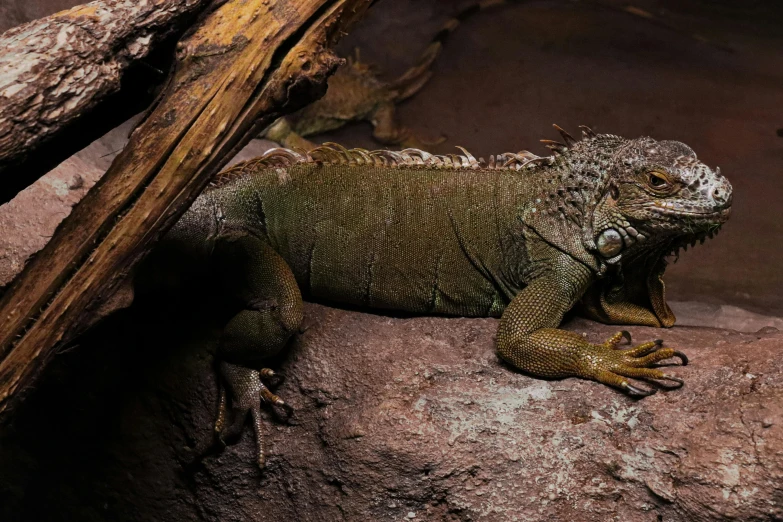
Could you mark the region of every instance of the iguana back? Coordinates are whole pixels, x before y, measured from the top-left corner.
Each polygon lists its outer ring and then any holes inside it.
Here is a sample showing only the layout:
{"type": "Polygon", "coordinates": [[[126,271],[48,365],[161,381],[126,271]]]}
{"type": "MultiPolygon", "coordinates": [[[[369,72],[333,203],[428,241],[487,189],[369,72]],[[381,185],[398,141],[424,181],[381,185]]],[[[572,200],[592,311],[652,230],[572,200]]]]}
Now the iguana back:
{"type": "Polygon", "coordinates": [[[221,226],[249,230],[269,244],[288,263],[302,291],[307,295],[355,305],[423,313],[439,313],[471,316],[498,315],[523,285],[523,272],[526,262],[520,210],[533,191],[535,175],[510,169],[465,168],[438,168],[421,165],[394,166],[311,163],[261,168],[207,193],[196,207],[218,207],[223,211],[221,226]]]}

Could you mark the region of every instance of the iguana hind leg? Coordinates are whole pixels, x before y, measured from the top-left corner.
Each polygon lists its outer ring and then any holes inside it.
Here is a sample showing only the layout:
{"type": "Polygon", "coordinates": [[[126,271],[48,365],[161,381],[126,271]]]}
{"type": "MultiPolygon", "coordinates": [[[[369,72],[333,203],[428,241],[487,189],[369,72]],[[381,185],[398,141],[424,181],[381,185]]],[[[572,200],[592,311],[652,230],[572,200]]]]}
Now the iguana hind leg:
{"type": "Polygon", "coordinates": [[[220,362],[220,375],[230,389],[233,399],[232,404],[234,411],[233,422],[226,425],[227,413],[227,406],[221,394],[220,410],[215,425],[215,432],[222,443],[239,435],[244,427],[249,412],[252,418],[257,450],[257,463],[262,469],[265,465],[266,458],[260,402],[273,406],[282,406],[290,412],[293,410],[282,399],[270,391],[261,378],[270,370],[266,368],[258,370],[228,363],[220,362]]]}
{"type": "Polygon", "coordinates": [[[258,465],[263,468],[266,460],[260,403],[291,409],[283,400],[272,392],[264,382],[276,376],[272,370],[259,367],[264,360],[277,354],[299,328],[302,318],[302,298],[293,274],[283,259],[267,244],[253,236],[241,235],[222,240],[216,249],[217,268],[223,287],[244,306],[228,323],[224,329],[217,354],[220,359],[220,379],[230,393],[221,388],[218,416],[214,427],[221,441],[242,431],[248,412],[251,416],[256,440],[258,465]],[[227,426],[228,395],[234,415],[234,422],[227,426]]]}

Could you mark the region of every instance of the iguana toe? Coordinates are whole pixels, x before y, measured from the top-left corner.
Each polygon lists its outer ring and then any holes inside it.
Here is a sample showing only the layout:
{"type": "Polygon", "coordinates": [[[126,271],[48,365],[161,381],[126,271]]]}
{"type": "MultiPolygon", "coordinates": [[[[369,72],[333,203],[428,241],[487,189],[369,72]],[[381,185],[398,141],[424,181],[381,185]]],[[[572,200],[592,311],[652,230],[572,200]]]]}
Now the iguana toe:
{"type": "Polygon", "coordinates": [[[231,404],[234,411],[234,418],[230,425],[226,425],[227,411],[227,399],[225,390],[221,389],[218,417],[215,423],[215,430],[220,441],[225,445],[225,440],[233,438],[239,435],[244,427],[249,412],[251,414],[257,449],[257,462],[260,468],[264,469],[266,461],[263,421],[260,404],[263,403],[284,408],[290,416],[293,412],[293,408],[270,390],[262,380],[280,379],[279,375],[269,368],[258,370],[228,363],[221,362],[221,373],[224,380],[231,392],[231,404]]]}
{"type": "Polygon", "coordinates": [[[615,348],[619,345],[621,340],[625,339],[627,344],[631,344],[632,340],[631,334],[627,331],[623,330],[618,332],[605,341],[604,345],[611,348],[615,348]]]}
{"type": "MultiPolygon", "coordinates": [[[[293,407],[288,404],[277,395],[273,393],[261,382],[260,396],[261,400],[270,405],[274,406],[278,406],[284,408],[290,416],[294,412],[293,407]]],[[[266,370],[270,371],[272,370],[264,369],[260,371],[263,378],[264,376],[263,372],[266,370]]]]}
{"type": "Polygon", "coordinates": [[[625,332],[618,332],[604,343],[597,345],[587,344],[582,351],[578,374],[583,377],[596,380],[605,384],[622,389],[632,395],[641,396],[653,395],[657,390],[653,388],[641,388],[631,383],[628,379],[638,379],[650,381],[670,381],[677,384],[668,388],[678,388],[684,385],[684,381],[680,378],[667,373],[655,367],[656,363],[672,358],[679,358],[683,366],[688,363],[688,358],[684,353],[670,348],[663,348],[661,339],[641,344],[628,349],[615,349],[622,338],[630,339],[630,335],[625,332]]]}

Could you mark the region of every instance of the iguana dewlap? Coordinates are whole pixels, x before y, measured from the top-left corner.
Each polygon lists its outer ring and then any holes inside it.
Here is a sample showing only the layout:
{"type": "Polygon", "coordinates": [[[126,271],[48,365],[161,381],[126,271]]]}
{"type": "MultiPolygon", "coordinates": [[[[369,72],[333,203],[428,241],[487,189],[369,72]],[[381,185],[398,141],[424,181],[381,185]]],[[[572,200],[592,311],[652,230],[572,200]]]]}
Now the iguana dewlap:
{"type": "MultiPolygon", "coordinates": [[[[665,301],[662,277],[668,255],[689,243],[714,234],[729,217],[733,189],[724,176],[697,160],[695,153],[681,142],[593,134],[584,127],[584,139],[578,142],[562,131],[565,143],[546,142],[556,154],[542,158],[527,152],[500,154],[487,162],[465,155],[435,156],[412,148],[401,152],[350,150],[327,144],[305,155],[280,148],[221,173],[214,187],[204,193],[168,233],[149,262],[160,259],[182,268],[179,274],[215,281],[238,302],[236,313],[224,329],[218,350],[222,375],[240,422],[251,413],[259,447],[259,465],[264,464],[261,430],[260,401],[284,405],[263,383],[274,372],[262,368],[265,359],[279,352],[299,328],[303,315],[302,295],[371,308],[403,310],[416,313],[500,317],[497,344],[498,356],[531,375],[546,377],[580,376],[641,395],[654,392],[634,385],[628,378],[669,380],[681,385],[682,380],[651,366],[662,359],[686,356],[655,341],[622,351],[616,348],[627,332],[620,332],[602,344],[593,344],[577,334],[557,328],[566,312],[577,304],[588,316],[607,323],[671,326],[675,320],[665,301]]],[[[222,390],[216,430],[221,437],[226,429],[227,392],[222,390]]]]}

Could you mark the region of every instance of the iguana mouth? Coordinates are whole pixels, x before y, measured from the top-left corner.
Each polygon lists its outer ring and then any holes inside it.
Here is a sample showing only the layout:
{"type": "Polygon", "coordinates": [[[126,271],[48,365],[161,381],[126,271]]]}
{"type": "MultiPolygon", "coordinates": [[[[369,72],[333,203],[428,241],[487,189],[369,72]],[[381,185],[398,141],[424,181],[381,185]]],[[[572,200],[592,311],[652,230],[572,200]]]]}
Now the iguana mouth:
{"type": "MultiPolygon", "coordinates": [[[[695,247],[696,243],[703,244],[708,238],[712,239],[717,236],[721,229],[725,218],[722,222],[716,223],[714,227],[710,227],[709,229],[679,236],[672,241],[666,248],[666,253],[662,257],[674,257],[674,263],[679,259],[680,250],[687,251],[688,247],[695,247]]],[[[712,215],[723,215],[727,218],[730,212],[730,207],[712,215]]]]}
{"type": "Polygon", "coordinates": [[[678,212],[678,214],[692,216],[698,216],[707,218],[714,217],[719,217],[723,215],[724,211],[722,210],[720,211],[697,212],[691,211],[684,211],[678,212]]]}
{"type": "Polygon", "coordinates": [[[697,211],[678,210],[674,211],[657,207],[651,210],[660,215],[675,217],[685,216],[690,217],[697,217],[703,220],[709,220],[716,217],[715,221],[720,222],[725,222],[731,214],[731,205],[718,210],[706,211],[701,212],[697,211]]]}
{"type": "Polygon", "coordinates": [[[692,247],[697,240],[702,243],[707,238],[712,238],[728,219],[731,213],[731,201],[729,201],[722,207],[714,210],[703,212],[680,210],[675,210],[664,209],[657,207],[651,210],[660,217],[666,217],[677,223],[677,227],[683,230],[684,234],[679,234],[674,241],[680,247],[690,244],[692,247]]]}

